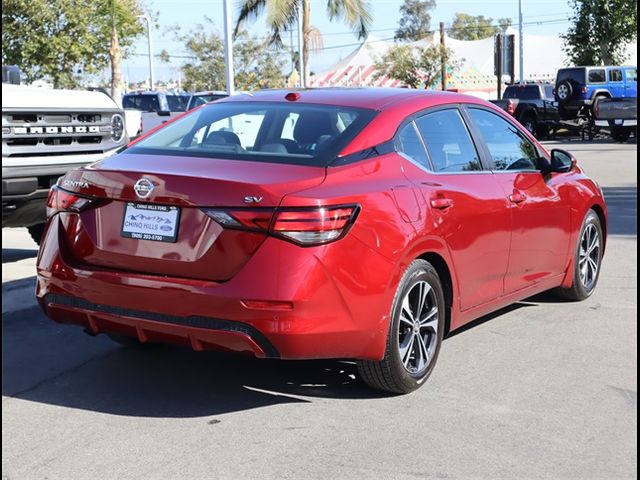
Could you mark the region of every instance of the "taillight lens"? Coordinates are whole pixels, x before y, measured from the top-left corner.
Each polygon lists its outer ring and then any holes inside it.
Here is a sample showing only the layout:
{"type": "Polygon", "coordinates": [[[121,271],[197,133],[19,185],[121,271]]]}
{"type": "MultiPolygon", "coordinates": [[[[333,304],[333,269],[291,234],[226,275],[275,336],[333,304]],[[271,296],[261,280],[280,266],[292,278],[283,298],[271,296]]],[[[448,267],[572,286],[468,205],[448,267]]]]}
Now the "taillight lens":
{"type": "Polygon", "coordinates": [[[582,94],[586,94],[588,90],[587,87],[581,87],[581,90],[580,90],[582,94]]]}
{"type": "Polygon", "coordinates": [[[272,209],[228,209],[206,208],[202,210],[224,228],[259,231],[287,240],[302,246],[315,246],[332,242],[344,236],[355,220],[359,210],[358,205],[349,205],[345,206],[311,207],[272,209]]]}
{"type": "Polygon", "coordinates": [[[515,107],[514,103],[510,100],[508,100],[506,112],[512,115],[515,113],[515,107]]]}
{"type": "Polygon", "coordinates": [[[47,201],[47,206],[46,210],[48,218],[58,212],[64,211],[79,212],[88,207],[92,203],[92,199],[80,196],[74,193],[62,189],[59,187],[55,186],[50,189],[47,201]]]}

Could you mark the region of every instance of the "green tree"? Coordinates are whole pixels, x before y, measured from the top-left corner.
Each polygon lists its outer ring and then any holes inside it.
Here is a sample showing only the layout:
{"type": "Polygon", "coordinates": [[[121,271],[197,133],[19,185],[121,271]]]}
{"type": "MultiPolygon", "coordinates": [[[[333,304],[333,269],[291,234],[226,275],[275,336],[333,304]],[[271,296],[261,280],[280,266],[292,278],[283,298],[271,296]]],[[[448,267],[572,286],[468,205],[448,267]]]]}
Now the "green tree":
{"type": "MultiPolygon", "coordinates": [[[[177,38],[184,43],[187,53],[193,59],[182,66],[184,78],[183,85],[186,90],[222,90],[226,89],[225,80],[225,71],[224,46],[222,38],[212,30],[213,20],[206,18],[207,25],[199,25],[193,30],[186,34],[182,34],[176,29],[177,38]]],[[[249,90],[284,87],[284,76],[282,70],[284,65],[283,52],[279,47],[274,46],[250,36],[244,31],[239,31],[235,39],[233,49],[235,80],[235,85],[238,90],[249,90]]]]}
{"type": "Polygon", "coordinates": [[[435,8],[436,4],[435,0],[404,0],[403,4],[400,8],[401,17],[399,23],[399,27],[396,31],[394,36],[395,40],[404,41],[417,41],[431,36],[430,24],[431,22],[431,16],[429,12],[435,8]]]}
{"type": "MultiPolygon", "coordinates": [[[[118,55],[127,50],[143,29],[135,17],[142,9],[137,0],[104,0],[92,2],[73,0],[3,0],[2,7],[2,64],[14,64],[20,67],[27,83],[43,77],[48,79],[58,88],[74,88],[80,85],[83,74],[95,74],[107,66],[111,60],[118,61],[118,55]],[[113,43],[114,23],[117,40],[113,43]]],[[[114,65],[116,74],[120,65],[114,65]]]]}
{"type": "Polygon", "coordinates": [[[459,40],[477,40],[490,37],[511,25],[511,20],[507,18],[502,18],[497,21],[499,25],[495,25],[493,19],[482,15],[474,16],[462,13],[456,13],[449,32],[449,37],[459,40]]]}
{"type": "Polygon", "coordinates": [[[572,18],[572,25],[563,37],[567,54],[573,65],[614,65],[623,63],[626,59],[624,52],[627,44],[637,38],[637,3],[633,0],[572,0],[572,5],[574,12],[572,18]]]}
{"type": "Polygon", "coordinates": [[[440,78],[442,61],[447,65],[449,71],[456,71],[460,66],[460,61],[455,59],[451,50],[438,45],[432,45],[427,47],[415,48],[409,45],[394,45],[384,55],[375,62],[376,71],[375,78],[389,77],[400,81],[410,88],[432,88],[440,78]]]}
{"type": "MultiPolygon", "coordinates": [[[[311,25],[310,18],[311,0],[242,0],[239,17],[235,29],[236,36],[247,19],[256,17],[266,9],[267,23],[271,31],[269,43],[281,47],[283,33],[297,25],[298,9],[302,4],[303,12],[303,23],[302,27],[303,33],[303,58],[305,66],[304,79],[308,78],[309,68],[308,62],[310,47],[315,50],[322,49],[321,31],[311,25]]],[[[342,19],[351,27],[360,39],[366,38],[372,21],[371,8],[368,0],[327,0],[327,12],[330,20],[342,19]]]]}

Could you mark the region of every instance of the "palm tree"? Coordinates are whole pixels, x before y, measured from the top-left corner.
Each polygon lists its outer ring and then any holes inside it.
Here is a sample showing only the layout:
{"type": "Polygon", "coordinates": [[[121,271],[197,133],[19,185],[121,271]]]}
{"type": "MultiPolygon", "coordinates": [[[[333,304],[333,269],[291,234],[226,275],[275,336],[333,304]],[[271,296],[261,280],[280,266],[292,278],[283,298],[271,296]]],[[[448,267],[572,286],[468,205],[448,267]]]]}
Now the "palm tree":
{"type": "MultiPolygon", "coordinates": [[[[267,23],[271,30],[271,35],[269,40],[271,44],[282,45],[282,34],[297,23],[297,13],[301,3],[303,10],[303,57],[305,68],[303,79],[303,86],[308,78],[308,61],[310,48],[315,51],[322,49],[322,39],[321,32],[310,24],[310,8],[311,0],[243,0],[238,21],[235,28],[234,35],[238,33],[243,22],[252,17],[257,17],[266,9],[267,23]]],[[[352,28],[360,40],[366,37],[372,22],[371,6],[367,0],[327,0],[327,10],[330,21],[338,18],[343,20],[352,28]]]]}

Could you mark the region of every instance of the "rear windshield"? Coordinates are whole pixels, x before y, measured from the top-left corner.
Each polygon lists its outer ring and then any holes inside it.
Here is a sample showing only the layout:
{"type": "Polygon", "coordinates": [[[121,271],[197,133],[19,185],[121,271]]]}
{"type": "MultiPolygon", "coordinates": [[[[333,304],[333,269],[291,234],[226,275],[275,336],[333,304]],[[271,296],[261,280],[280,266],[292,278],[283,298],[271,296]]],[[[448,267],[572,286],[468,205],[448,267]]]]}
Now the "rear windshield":
{"type": "Polygon", "coordinates": [[[541,99],[540,88],[536,85],[527,85],[525,86],[510,86],[506,88],[503,98],[510,99],[541,99]]]}
{"type": "Polygon", "coordinates": [[[586,84],[586,68],[568,68],[566,69],[560,69],[557,74],[556,85],[565,80],[571,80],[580,84],[586,84]]]}
{"type": "Polygon", "coordinates": [[[139,95],[136,94],[132,95],[125,95],[123,98],[123,108],[128,109],[135,109],[148,112],[149,111],[159,111],[160,107],[157,95],[139,95]]]}
{"type": "Polygon", "coordinates": [[[128,152],[134,153],[204,157],[321,166],[327,166],[345,146],[369,123],[376,113],[372,110],[347,107],[292,103],[242,102],[212,103],[163,128],[133,146],[128,152]]]}

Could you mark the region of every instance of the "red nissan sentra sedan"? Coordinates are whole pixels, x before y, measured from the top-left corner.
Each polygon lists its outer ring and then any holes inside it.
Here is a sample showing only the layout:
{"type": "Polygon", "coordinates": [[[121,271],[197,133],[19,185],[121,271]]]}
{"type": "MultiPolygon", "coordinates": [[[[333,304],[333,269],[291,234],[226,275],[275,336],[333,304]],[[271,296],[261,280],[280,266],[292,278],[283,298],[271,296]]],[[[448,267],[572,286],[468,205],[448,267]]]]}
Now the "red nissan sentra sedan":
{"type": "Polygon", "coordinates": [[[512,118],[485,101],[463,95],[402,89],[322,89],[294,91],[270,91],[230,97],[190,112],[111,157],[63,176],[50,193],[48,225],[38,259],[37,297],[46,313],[55,321],[83,325],[92,334],[106,333],[118,341],[167,342],[189,345],[195,350],[220,349],[286,359],[348,358],[357,360],[361,378],[374,388],[402,393],[417,389],[433,371],[444,336],[474,319],[549,288],[570,301],[588,298],[596,286],[605,245],[607,214],[601,188],[584,174],[571,155],[559,149],[548,152],[512,118]]]}

